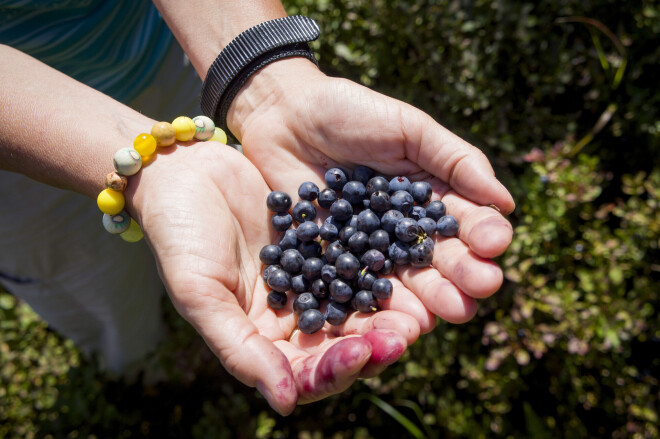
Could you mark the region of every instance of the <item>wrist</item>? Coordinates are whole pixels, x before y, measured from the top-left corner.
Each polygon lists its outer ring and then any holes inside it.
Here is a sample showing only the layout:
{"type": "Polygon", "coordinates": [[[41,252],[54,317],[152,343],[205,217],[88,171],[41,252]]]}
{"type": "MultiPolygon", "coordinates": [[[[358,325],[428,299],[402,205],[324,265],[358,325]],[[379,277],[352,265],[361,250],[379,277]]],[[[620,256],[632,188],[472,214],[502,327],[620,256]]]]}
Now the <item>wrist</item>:
{"type": "Polygon", "coordinates": [[[326,77],[314,63],[303,57],[291,57],[274,62],[264,67],[251,76],[237,94],[229,108],[227,115],[227,125],[240,142],[246,129],[250,122],[265,112],[275,109],[279,112],[287,112],[286,103],[290,96],[300,94],[305,83],[326,77]]]}

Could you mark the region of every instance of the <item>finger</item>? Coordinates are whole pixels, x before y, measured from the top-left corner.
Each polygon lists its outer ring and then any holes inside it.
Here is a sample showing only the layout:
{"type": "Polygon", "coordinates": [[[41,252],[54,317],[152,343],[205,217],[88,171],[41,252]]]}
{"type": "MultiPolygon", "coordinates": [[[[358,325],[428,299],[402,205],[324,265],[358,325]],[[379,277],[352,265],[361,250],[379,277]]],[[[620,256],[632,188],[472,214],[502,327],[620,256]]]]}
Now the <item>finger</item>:
{"type": "Polygon", "coordinates": [[[454,283],[442,276],[438,270],[432,267],[420,269],[409,267],[397,267],[397,274],[404,286],[414,292],[421,300],[430,312],[446,321],[457,324],[467,322],[476,314],[478,307],[476,300],[462,292],[454,283]]]}
{"type": "Polygon", "coordinates": [[[511,195],[505,187],[498,181],[486,156],[479,150],[437,123],[429,116],[415,110],[406,113],[407,117],[404,121],[404,127],[407,138],[406,146],[409,157],[430,173],[449,183],[458,193],[475,202],[485,206],[494,204],[505,214],[511,213],[515,209],[515,204],[511,195]]]}
{"type": "Polygon", "coordinates": [[[451,191],[442,197],[442,201],[447,207],[447,212],[456,217],[460,225],[458,235],[475,253],[484,258],[493,258],[503,253],[508,247],[512,240],[513,230],[511,224],[496,210],[490,207],[481,206],[467,200],[455,192],[451,191]]]}
{"type": "Polygon", "coordinates": [[[362,336],[372,345],[372,353],[367,364],[361,369],[360,378],[370,378],[376,376],[386,369],[386,367],[397,361],[403,354],[406,348],[406,341],[401,334],[395,331],[379,330],[371,330],[362,336]]]}
{"type": "Polygon", "coordinates": [[[458,238],[436,238],[434,253],[432,264],[443,276],[451,281],[456,287],[469,296],[476,298],[484,298],[488,297],[498,290],[503,281],[503,274],[501,268],[491,260],[480,257],[458,238]]]}
{"type": "MultiPolygon", "coordinates": [[[[324,344],[325,351],[310,355],[306,350],[296,347],[296,340],[290,342],[279,341],[275,343],[287,357],[291,365],[297,389],[299,404],[309,403],[346,390],[360,375],[362,369],[368,362],[372,352],[371,342],[362,337],[349,337],[336,339],[324,344]]],[[[300,338],[305,338],[309,335],[297,332],[293,337],[300,338]]]]}
{"type": "MultiPolygon", "coordinates": [[[[363,335],[374,330],[385,330],[398,333],[405,339],[406,345],[410,345],[418,339],[421,331],[418,321],[415,317],[405,312],[384,308],[376,312],[370,313],[353,312],[349,315],[345,322],[340,325],[334,326],[328,324],[328,330],[332,332],[335,336],[358,335],[363,335]]],[[[389,307],[389,300],[379,302],[379,306],[389,307]]]]}
{"type": "Polygon", "coordinates": [[[218,283],[212,281],[206,286],[199,286],[190,292],[181,291],[177,294],[187,296],[185,309],[182,314],[202,336],[210,348],[230,373],[246,385],[257,388],[274,410],[283,415],[291,413],[295,407],[298,396],[291,368],[288,359],[269,339],[261,335],[253,323],[249,320],[231,292],[218,283]]]}

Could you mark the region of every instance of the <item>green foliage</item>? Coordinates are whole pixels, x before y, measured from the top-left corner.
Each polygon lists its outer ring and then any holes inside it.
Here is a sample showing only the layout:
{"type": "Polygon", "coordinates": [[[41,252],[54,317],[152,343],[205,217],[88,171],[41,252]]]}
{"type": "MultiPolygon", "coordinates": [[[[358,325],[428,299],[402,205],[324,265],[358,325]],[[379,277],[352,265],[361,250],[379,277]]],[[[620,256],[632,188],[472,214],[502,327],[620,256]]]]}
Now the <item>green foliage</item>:
{"type": "Polygon", "coordinates": [[[289,13],[302,13],[318,20],[324,37],[314,44],[324,71],[347,77],[424,109],[444,125],[483,148],[516,198],[518,208],[511,218],[515,236],[509,249],[498,261],[507,277],[501,292],[482,302],[478,316],[464,326],[443,323],[408,349],[403,359],[376,378],[361,381],[342,394],[297,409],[291,417],[281,418],[270,411],[263,399],[228,376],[190,327],[168,307],[169,339],[147,365],[167,379],[156,384],[111,380],[7,293],[0,294],[0,437],[198,437],[321,438],[426,437],[430,438],[553,437],[658,438],[660,358],[659,291],[660,279],[660,96],[660,1],[622,2],[611,0],[472,1],[454,0],[286,0],[289,13]]]}

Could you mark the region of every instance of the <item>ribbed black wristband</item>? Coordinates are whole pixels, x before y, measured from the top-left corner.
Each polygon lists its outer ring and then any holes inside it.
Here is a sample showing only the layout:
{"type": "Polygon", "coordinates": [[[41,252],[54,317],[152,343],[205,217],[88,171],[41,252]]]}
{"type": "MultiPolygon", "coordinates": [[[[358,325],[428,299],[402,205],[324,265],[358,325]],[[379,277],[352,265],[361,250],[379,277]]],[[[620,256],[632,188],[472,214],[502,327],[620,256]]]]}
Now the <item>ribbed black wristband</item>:
{"type": "Polygon", "coordinates": [[[228,110],[235,96],[252,74],[269,63],[288,57],[301,56],[316,62],[315,58],[307,42],[317,39],[320,33],[319,27],[313,20],[303,16],[291,16],[268,21],[255,26],[241,33],[224,48],[210,67],[202,87],[201,104],[203,113],[214,120],[217,125],[228,131],[226,120],[228,110]]]}

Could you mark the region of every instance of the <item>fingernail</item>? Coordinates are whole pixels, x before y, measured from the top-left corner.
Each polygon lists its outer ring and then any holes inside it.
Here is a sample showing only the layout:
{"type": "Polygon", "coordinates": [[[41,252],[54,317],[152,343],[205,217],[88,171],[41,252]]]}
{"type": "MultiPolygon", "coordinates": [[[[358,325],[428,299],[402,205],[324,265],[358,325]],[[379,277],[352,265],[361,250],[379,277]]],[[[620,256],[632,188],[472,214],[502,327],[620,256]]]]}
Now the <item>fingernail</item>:
{"type": "Polygon", "coordinates": [[[257,381],[256,386],[257,390],[263,395],[272,409],[282,416],[284,416],[281,407],[278,406],[274,397],[270,391],[265,384],[261,381],[257,381]]]}

